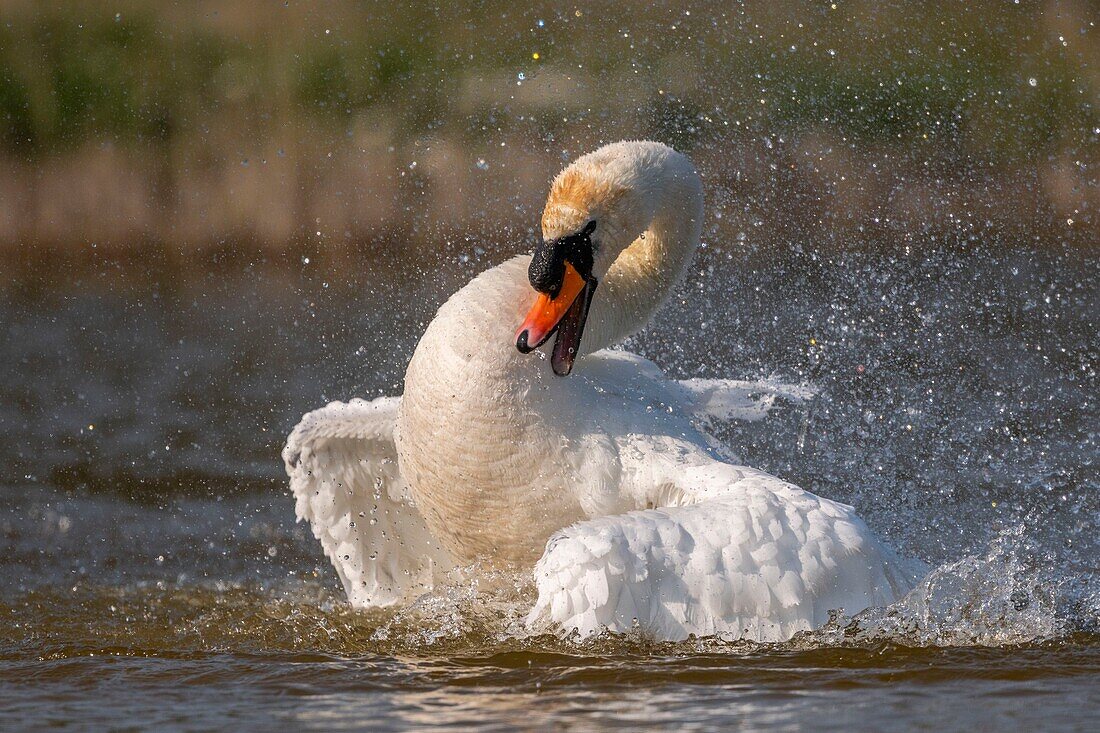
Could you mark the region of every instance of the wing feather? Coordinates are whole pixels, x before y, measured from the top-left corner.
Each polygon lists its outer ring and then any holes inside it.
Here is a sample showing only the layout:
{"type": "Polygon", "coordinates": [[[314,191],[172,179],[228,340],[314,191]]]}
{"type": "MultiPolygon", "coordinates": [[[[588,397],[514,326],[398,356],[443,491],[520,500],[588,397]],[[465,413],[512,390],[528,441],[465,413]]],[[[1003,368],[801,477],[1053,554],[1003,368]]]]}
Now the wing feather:
{"type": "Polygon", "coordinates": [[[308,521],[325,554],[332,562],[353,607],[387,606],[432,589],[434,574],[450,568],[450,558],[429,533],[400,473],[393,431],[401,398],[389,397],[368,401],[333,402],[306,415],[292,432],[282,453],[299,521],[308,521]]]}
{"type": "MultiPolygon", "coordinates": [[[[630,630],[634,624],[656,637],[675,640],[694,635],[720,634],[760,641],[779,641],[827,622],[830,610],[843,608],[848,614],[894,602],[913,585],[918,568],[903,561],[873,536],[851,507],[816,496],[760,471],[712,462],[705,469],[686,473],[702,485],[684,488],[681,504],[590,519],[555,533],[534,571],[539,597],[528,619],[531,624],[545,623],[587,636],[606,628],[617,633],[630,630]]],[[[650,450],[647,461],[664,453],[650,450]]]]}
{"type": "Polygon", "coordinates": [[[816,392],[808,386],[782,383],[776,380],[748,381],[725,379],[689,379],[675,382],[686,396],[689,411],[701,417],[723,420],[756,421],[764,419],[783,400],[792,403],[801,403],[811,400],[816,392]]]}

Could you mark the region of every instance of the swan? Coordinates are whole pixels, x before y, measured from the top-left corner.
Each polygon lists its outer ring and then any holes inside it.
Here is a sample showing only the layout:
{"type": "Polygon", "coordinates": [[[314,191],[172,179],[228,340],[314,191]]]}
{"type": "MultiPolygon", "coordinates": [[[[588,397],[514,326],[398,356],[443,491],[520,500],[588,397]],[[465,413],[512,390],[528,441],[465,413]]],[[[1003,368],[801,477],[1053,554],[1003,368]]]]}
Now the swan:
{"type": "Polygon", "coordinates": [[[751,398],[769,387],[725,380],[668,380],[652,362],[612,347],[644,326],[682,277],[701,238],[703,183],[688,158],[661,143],[631,141],[607,145],[572,162],[553,181],[541,220],[543,239],[531,255],[517,256],[478,275],[442,305],[420,339],[406,370],[403,396],[335,403],[305,415],[282,451],[299,520],[308,521],[355,607],[387,606],[415,599],[456,565],[532,568],[538,594],[527,625],[581,636],[635,630],[666,641],[711,635],[775,642],[824,624],[834,608],[851,613],[892,603],[914,586],[915,570],[877,539],[850,507],[815,495],[762,471],[736,464],[704,431],[706,416],[757,419],[768,406],[751,398]]]}

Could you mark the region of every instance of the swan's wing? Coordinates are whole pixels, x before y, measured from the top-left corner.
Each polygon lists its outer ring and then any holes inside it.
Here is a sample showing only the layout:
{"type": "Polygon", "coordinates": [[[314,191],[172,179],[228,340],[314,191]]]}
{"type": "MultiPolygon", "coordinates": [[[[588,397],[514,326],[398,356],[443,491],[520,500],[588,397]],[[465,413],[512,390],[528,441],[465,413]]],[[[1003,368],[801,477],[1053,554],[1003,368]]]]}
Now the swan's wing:
{"type": "Polygon", "coordinates": [[[450,568],[448,555],[431,536],[400,475],[393,433],[400,399],[392,397],[366,401],[335,402],[305,415],[290,435],[282,454],[296,503],[297,519],[308,521],[344,585],[350,603],[357,607],[386,606],[432,588],[433,572],[450,568]]]}
{"type": "Polygon", "coordinates": [[[641,396],[701,418],[747,421],[760,421],[782,402],[803,403],[813,398],[815,390],[807,385],[789,384],[776,379],[749,381],[726,379],[703,379],[669,380],[653,362],[631,352],[602,350],[585,358],[582,377],[598,385],[602,393],[634,403],[641,396]]]}
{"type": "Polygon", "coordinates": [[[749,381],[722,379],[687,379],[676,383],[686,394],[690,412],[698,416],[725,420],[756,421],[764,418],[783,400],[793,403],[803,403],[813,398],[815,391],[808,386],[783,383],[777,380],[749,381]]]}
{"type": "Polygon", "coordinates": [[[606,628],[620,633],[635,628],[659,638],[674,640],[715,634],[761,641],[778,641],[827,622],[830,609],[842,609],[849,613],[892,603],[912,587],[914,567],[901,561],[872,534],[851,508],[816,496],[754,469],[721,463],[688,448],[688,455],[663,439],[661,445],[645,445],[646,438],[635,436],[625,455],[644,465],[624,469],[643,472],[649,495],[635,497],[659,508],[583,521],[552,536],[534,574],[540,597],[528,620],[533,624],[546,622],[586,636],[606,628]]]}

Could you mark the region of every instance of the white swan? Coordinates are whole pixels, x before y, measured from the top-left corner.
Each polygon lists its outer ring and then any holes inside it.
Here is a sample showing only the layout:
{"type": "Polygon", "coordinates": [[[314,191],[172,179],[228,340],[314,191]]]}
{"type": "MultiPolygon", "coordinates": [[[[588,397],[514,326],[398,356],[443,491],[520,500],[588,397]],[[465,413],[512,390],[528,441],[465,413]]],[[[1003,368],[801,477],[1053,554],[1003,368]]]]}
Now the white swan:
{"type": "Polygon", "coordinates": [[[712,380],[670,381],[650,362],[626,352],[605,350],[642,327],[679,280],[699,242],[703,201],[701,181],[688,159],[658,142],[625,142],[608,145],[575,161],[554,180],[542,219],[544,240],[532,256],[518,256],[480,275],[444,303],[422,337],[408,366],[403,397],[331,404],[307,415],[291,434],[284,455],[299,518],[309,521],[356,607],[396,604],[430,589],[438,572],[466,562],[533,566],[539,596],[527,622],[587,634],[636,629],[665,640],[718,633],[757,640],[781,640],[826,622],[830,609],[860,610],[893,602],[913,585],[912,570],[874,537],[850,507],[815,496],[766,473],[723,461],[693,420],[696,415],[760,416],[749,384],[712,380]]]}

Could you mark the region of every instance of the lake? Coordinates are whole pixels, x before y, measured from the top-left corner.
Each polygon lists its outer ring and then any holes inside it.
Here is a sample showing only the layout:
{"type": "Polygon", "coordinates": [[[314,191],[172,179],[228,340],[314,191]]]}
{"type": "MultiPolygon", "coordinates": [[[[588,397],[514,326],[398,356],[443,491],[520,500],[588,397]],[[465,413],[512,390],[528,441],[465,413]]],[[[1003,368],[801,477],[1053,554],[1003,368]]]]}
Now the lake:
{"type": "Polygon", "coordinates": [[[301,414],[330,400],[400,393],[403,368],[432,312],[461,283],[524,245],[471,246],[465,242],[396,262],[195,263],[194,268],[151,271],[102,261],[17,280],[0,297],[0,620],[0,726],[15,729],[373,729],[570,729],[643,728],[781,730],[1027,729],[1095,730],[1100,712],[1100,497],[1097,472],[1098,268],[1094,251],[1058,244],[966,242],[907,247],[896,243],[840,253],[799,246],[771,252],[746,245],[704,248],[693,272],[653,325],[628,344],[676,377],[777,378],[816,387],[811,403],[784,405],[767,421],[719,426],[719,433],[747,462],[856,508],[880,537],[934,568],[919,590],[889,609],[874,609],[779,645],[703,638],[675,644],[607,636],[584,642],[526,634],[520,622],[534,595],[530,579],[465,571],[409,609],[354,612],[308,527],[296,524],[278,449],[301,414]]]}

